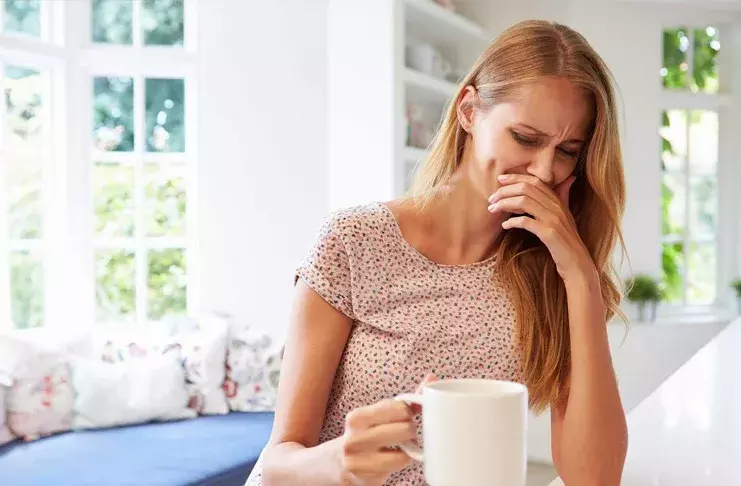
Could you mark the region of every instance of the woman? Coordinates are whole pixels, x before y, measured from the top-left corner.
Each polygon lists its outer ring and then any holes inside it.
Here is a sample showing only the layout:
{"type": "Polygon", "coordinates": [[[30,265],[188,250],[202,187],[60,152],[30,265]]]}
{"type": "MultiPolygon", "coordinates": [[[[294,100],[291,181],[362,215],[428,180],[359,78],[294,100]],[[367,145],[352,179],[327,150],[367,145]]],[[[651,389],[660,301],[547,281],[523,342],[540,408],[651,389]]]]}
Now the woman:
{"type": "Polygon", "coordinates": [[[627,445],[626,424],[608,348],[606,322],[617,311],[620,295],[612,279],[611,256],[620,236],[619,223],[624,207],[624,183],[613,89],[607,68],[581,35],[565,26],[530,20],[508,29],[488,48],[468,74],[448,112],[411,197],[344,210],[328,218],[309,257],[298,271],[293,314],[282,371],[273,435],[248,484],[281,485],[380,484],[424,485],[422,468],[393,446],[417,436],[413,408],[388,398],[414,389],[429,373],[444,378],[484,378],[521,381],[528,386],[533,411],[551,407],[553,460],[566,485],[619,485],[627,445]]]}

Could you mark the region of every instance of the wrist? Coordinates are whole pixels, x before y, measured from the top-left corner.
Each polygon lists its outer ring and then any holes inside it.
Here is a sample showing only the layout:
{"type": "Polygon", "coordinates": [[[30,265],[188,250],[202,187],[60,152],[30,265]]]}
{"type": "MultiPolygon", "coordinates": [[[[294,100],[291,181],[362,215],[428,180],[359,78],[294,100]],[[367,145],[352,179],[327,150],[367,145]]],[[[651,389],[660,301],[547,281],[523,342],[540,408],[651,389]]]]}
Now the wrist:
{"type": "Polygon", "coordinates": [[[350,473],[345,465],[344,455],[343,451],[344,435],[324,443],[329,448],[334,471],[335,483],[341,486],[354,486],[357,484],[357,480],[354,475],[350,473]]]}
{"type": "Polygon", "coordinates": [[[563,279],[567,292],[571,291],[586,292],[591,294],[596,293],[597,295],[601,295],[601,287],[599,274],[593,264],[584,265],[570,274],[566,275],[563,279]]]}

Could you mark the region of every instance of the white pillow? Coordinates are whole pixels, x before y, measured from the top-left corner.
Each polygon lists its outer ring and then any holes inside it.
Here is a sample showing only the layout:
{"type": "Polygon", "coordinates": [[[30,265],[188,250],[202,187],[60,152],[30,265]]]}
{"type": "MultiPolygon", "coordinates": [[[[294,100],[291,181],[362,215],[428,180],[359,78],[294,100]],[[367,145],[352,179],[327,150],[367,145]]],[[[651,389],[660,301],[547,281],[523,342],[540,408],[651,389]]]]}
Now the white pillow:
{"type": "Polygon", "coordinates": [[[184,380],[189,394],[189,407],[201,415],[228,414],[229,409],[223,387],[224,382],[228,323],[227,319],[216,315],[206,315],[196,320],[192,318],[170,321],[160,329],[131,332],[106,332],[99,336],[96,354],[104,361],[110,363],[124,362],[167,353],[177,349],[180,354],[185,374],[184,380]]]}
{"type": "Polygon", "coordinates": [[[93,360],[79,358],[71,360],[72,378],[77,395],[75,401],[73,427],[77,429],[100,428],[120,425],[142,423],[154,420],[173,420],[195,417],[195,413],[187,408],[188,399],[183,368],[176,353],[168,353],[163,356],[156,356],[112,364],[93,360]]]}

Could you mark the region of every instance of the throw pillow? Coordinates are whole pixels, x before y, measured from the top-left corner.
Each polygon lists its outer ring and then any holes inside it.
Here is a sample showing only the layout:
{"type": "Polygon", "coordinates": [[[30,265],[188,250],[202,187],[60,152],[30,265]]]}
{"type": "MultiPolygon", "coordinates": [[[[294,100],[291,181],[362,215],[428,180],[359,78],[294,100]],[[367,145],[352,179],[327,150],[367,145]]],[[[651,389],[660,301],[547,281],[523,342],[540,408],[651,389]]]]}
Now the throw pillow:
{"type": "Polygon", "coordinates": [[[143,423],[155,420],[173,420],[195,417],[195,412],[187,408],[188,400],[184,372],[176,352],[163,355],[111,364],[94,360],[78,358],[71,361],[73,383],[77,394],[74,407],[74,428],[78,429],[101,428],[122,425],[143,423]]]}
{"type": "Polygon", "coordinates": [[[283,352],[283,347],[273,345],[273,340],[266,334],[258,335],[248,330],[243,330],[232,334],[228,342],[226,376],[224,388],[231,411],[274,411],[283,352]]]}
{"type": "Polygon", "coordinates": [[[14,337],[3,335],[0,339],[0,373],[12,379],[12,386],[6,395],[7,425],[14,434],[28,441],[70,429],[73,413],[74,391],[70,382],[69,369],[65,355],[42,349],[36,345],[14,337]]]}
{"type": "MultiPolygon", "coordinates": [[[[16,439],[16,437],[10,430],[6,423],[6,418],[5,397],[7,394],[8,389],[5,385],[5,383],[0,383],[0,446],[8,443],[16,439]]],[[[9,382],[10,380],[6,381],[9,382]]]]}
{"type": "Polygon", "coordinates": [[[185,381],[189,396],[188,406],[201,415],[228,414],[229,409],[222,386],[225,378],[225,361],[228,326],[226,319],[216,316],[204,316],[195,322],[189,319],[181,321],[187,325],[177,325],[169,324],[169,333],[173,335],[143,335],[123,337],[111,337],[104,341],[100,355],[104,362],[115,363],[150,356],[164,354],[177,349],[181,357],[185,375],[185,381]]]}

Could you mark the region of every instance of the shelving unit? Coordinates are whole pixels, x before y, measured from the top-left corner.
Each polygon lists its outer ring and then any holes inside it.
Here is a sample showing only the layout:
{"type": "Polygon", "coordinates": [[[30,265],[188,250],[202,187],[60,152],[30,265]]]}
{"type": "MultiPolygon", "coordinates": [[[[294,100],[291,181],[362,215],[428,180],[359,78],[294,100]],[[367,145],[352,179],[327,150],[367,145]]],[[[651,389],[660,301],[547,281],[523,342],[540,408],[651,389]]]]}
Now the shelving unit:
{"type": "Polygon", "coordinates": [[[422,160],[427,157],[428,151],[420,148],[407,146],[404,150],[404,160],[408,162],[413,162],[415,163],[422,160]]]}
{"type": "Polygon", "coordinates": [[[407,190],[412,170],[418,161],[425,158],[427,151],[407,146],[407,103],[419,104],[424,115],[422,121],[427,128],[421,140],[429,138],[429,132],[437,126],[445,107],[458,90],[458,84],[408,67],[405,54],[407,45],[427,44],[434,47],[452,66],[455,73],[466,72],[493,38],[494,25],[481,25],[474,20],[495,20],[496,4],[492,0],[457,0],[458,13],[450,11],[430,0],[330,0],[328,9],[329,145],[329,206],[333,209],[396,198],[407,190]]]}
{"type": "Polygon", "coordinates": [[[432,40],[437,40],[444,44],[455,44],[465,40],[482,43],[486,43],[490,41],[488,34],[483,27],[461,15],[447,10],[430,0],[404,0],[405,8],[405,13],[408,29],[432,40]]]}
{"type": "Polygon", "coordinates": [[[455,93],[457,86],[451,82],[445,81],[407,67],[405,66],[403,78],[408,91],[408,101],[443,103],[447,102],[455,93]]]}

